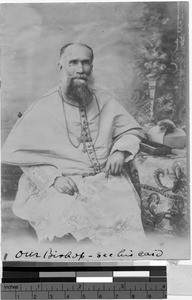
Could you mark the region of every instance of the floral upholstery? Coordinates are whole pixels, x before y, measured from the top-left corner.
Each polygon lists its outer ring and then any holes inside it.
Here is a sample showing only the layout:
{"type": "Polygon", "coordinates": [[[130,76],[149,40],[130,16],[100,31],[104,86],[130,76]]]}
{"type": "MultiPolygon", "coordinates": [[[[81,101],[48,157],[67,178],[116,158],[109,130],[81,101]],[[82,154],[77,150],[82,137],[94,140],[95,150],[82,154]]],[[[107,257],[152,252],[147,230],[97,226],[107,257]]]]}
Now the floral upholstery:
{"type": "Polygon", "coordinates": [[[142,221],[146,231],[154,231],[171,235],[185,236],[189,234],[189,206],[187,194],[187,179],[186,158],[179,156],[156,157],[140,152],[131,164],[131,178],[137,190],[141,197],[142,221]]]}

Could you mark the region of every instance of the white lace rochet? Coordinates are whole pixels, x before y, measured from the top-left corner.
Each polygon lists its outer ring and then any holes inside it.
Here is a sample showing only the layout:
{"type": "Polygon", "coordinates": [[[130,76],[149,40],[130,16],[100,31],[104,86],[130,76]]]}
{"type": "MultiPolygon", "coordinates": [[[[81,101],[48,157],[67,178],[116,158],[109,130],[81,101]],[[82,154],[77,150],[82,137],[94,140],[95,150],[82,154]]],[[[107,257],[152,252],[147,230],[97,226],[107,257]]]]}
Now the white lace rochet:
{"type": "Polygon", "coordinates": [[[136,193],[129,179],[122,176],[110,177],[106,179],[103,172],[96,175],[82,178],[81,176],[71,176],[79,189],[79,193],[71,196],[57,192],[53,186],[41,192],[31,181],[27,176],[23,174],[19,183],[19,190],[13,206],[14,213],[21,218],[28,220],[36,231],[39,241],[47,239],[51,240],[55,237],[61,237],[70,232],[77,240],[80,240],[89,237],[95,243],[101,243],[113,238],[117,241],[119,239],[134,242],[140,241],[145,238],[141,220],[141,214],[136,193]]]}

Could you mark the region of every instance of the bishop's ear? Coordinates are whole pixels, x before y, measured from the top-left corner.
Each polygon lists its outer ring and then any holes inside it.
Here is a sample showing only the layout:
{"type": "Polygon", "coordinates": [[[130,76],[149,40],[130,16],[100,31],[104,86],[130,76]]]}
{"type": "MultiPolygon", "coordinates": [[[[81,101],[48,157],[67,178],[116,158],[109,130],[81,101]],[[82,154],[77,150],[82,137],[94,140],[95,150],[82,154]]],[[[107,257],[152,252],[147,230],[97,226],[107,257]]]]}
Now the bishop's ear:
{"type": "Polygon", "coordinates": [[[59,61],[58,66],[59,71],[61,71],[63,68],[63,66],[59,61]]]}

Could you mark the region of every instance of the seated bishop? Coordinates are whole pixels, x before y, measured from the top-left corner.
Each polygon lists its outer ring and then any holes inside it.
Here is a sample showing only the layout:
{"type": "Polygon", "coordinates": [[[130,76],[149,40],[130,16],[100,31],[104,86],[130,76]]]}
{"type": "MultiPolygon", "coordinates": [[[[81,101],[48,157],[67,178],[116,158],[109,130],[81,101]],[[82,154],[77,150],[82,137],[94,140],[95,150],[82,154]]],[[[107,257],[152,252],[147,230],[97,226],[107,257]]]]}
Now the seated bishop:
{"type": "Polygon", "coordinates": [[[92,73],[94,55],[92,49],[88,45],[71,43],[63,46],[60,52],[60,60],[58,65],[60,76],[60,81],[59,85],[33,103],[17,122],[8,137],[3,148],[2,159],[3,163],[19,166],[23,173],[19,181],[18,190],[12,209],[15,215],[29,222],[36,232],[39,241],[52,240],[56,238],[62,238],[69,234],[78,241],[88,238],[95,244],[126,242],[136,243],[146,239],[141,219],[140,199],[125,168],[126,163],[133,159],[139,149],[140,142],[143,136],[142,129],[128,112],[105,90],[95,86],[92,73]]]}

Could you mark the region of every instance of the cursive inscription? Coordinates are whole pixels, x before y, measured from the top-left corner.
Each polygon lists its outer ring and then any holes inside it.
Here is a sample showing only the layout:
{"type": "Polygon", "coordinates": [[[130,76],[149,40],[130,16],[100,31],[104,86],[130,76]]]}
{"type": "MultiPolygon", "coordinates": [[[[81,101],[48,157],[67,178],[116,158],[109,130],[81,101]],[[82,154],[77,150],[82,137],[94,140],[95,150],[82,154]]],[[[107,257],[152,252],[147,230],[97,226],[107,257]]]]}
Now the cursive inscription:
{"type": "Polygon", "coordinates": [[[77,259],[79,261],[85,258],[85,252],[78,253],[74,253],[71,251],[70,251],[65,254],[58,254],[58,251],[57,250],[53,251],[52,248],[50,248],[44,253],[43,257],[44,259],[48,258],[49,259],[63,258],[68,259],[77,259]]]}
{"type": "Polygon", "coordinates": [[[150,256],[155,257],[161,257],[163,255],[163,251],[161,250],[156,250],[153,252],[148,252],[142,251],[138,253],[138,256],[141,257],[146,257],[147,256],[152,257],[150,256]]]}
{"type": "Polygon", "coordinates": [[[132,257],[133,255],[133,251],[131,250],[129,250],[129,254],[126,249],[123,249],[121,250],[117,253],[117,257],[122,257],[120,258],[128,257],[132,257]]]}
{"type": "Polygon", "coordinates": [[[79,252],[68,251],[65,253],[60,253],[56,250],[49,248],[43,253],[42,254],[36,251],[26,251],[20,250],[15,254],[15,258],[18,259],[22,259],[20,258],[26,259],[35,258],[39,259],[54,260],[59,259],[80,261],[83,260],[87,260],[91,258],[93,259],[100,260],[104,258],[111,258],[115,259],[118,258],[122,259],[144,257],[151,257],[158,258],[164,255],[163,250],[159,249],[157,249],[153,251],[143,251],[135,252],[134,254],[134,251],[130,249],[122,249],[119,251],[114,253],[112,252],[108,252],[110,253],[99,251],[100,252],[91,253],[87,253],[84,251],[77,253],[79,252]]]}
{"type": "Polygon", "coordinates": [[[40,256],[38,252],[32,252],[34,251],[28,252],[27,251],[25,252],[21,250],[20,251],[19,250],[15,256],[17,258],[25,257],[26,258],[30,258],[34,257],[37,258],[41,258],[41,254],[40,256]]]}

